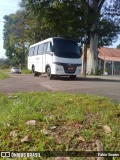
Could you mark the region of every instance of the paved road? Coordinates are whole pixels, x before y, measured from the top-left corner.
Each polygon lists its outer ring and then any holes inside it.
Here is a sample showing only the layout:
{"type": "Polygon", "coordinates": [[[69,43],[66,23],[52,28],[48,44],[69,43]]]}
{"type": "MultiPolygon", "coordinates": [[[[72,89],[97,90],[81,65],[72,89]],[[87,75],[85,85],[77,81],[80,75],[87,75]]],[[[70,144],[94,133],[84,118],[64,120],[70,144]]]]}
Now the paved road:
{"type": "Polygon", "coordinates": [[[114,77],[109,76],[91,77],[87,77],[86,79],[81,77],[79,77],[75,80],[70,80],[67,77],[63,78],[60,77],[53,80],[49,80],[44,76],[37,77],[33,77],[33,75],[27,75],[23,74],[19,75],[20,74],[13,74],[15,75],[11,75],[11,78],[3,80],[0,80],[0,92],[8,93],[19,92],[39,91],[53,91],[51,92],[58,91],[76,93],[81,93],[94,94],[102,96],[109,97],[115,101],[118,102],[120,102],[120,76],[112,76],[114,77]]]}

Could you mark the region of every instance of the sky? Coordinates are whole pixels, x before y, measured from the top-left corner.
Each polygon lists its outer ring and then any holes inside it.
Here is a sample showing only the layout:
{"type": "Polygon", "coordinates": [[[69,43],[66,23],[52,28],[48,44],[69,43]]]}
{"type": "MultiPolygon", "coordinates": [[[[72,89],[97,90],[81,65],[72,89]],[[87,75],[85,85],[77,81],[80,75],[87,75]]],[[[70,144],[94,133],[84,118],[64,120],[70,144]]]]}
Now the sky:
{"type": "MultiPolygon", "coordinates": [[[[8,15],[12,13],[14,13],[19,9],[19,5],[18,5],[20,1],[21,0],[0,0],[0,58],[5,58],[5,50],[3,48],[3,33],[4,19],[3,20],[4,15],[8,15]]],[[[120,35],[118,39],[112,46],[108,46],[111,48],[116,48],[117,45],[120,44],[120,35]]]]}

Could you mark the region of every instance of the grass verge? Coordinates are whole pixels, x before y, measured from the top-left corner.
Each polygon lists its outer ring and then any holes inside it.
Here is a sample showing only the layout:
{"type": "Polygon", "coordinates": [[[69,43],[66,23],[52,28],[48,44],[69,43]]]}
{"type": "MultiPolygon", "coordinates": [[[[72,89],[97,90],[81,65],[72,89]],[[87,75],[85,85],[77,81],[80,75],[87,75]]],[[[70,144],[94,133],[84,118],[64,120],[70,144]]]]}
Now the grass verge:
{"type": "Polygon", "coordinates": [[[22,74],[32,74],[32,71],[31,71],[27,69],[22,69],[22,74]]]}
{"type": "Polygon", "coordinates": [[[2,70],[0,70],[0,79],[3,79],[11,77],[10,76],[2,70]]]}
{"type": "Polygon", "coordinates": [[[19,93],[8,95],[0,94],[0,132],[0,150],[9,151],[84,151],[89,150],[96,151],[98,146],[96,145],[97,141],[101,142],[103,146],[104,151],[120,151],[120,130],[119,126],[120,122],[120,104],[115,104],[110,100],[106,98],[96,96],[75,94],[59,93],[52,93],[44,92],[42,93],[19,93]],[[105,129],[104,126],[109,127],[105,129]]]}

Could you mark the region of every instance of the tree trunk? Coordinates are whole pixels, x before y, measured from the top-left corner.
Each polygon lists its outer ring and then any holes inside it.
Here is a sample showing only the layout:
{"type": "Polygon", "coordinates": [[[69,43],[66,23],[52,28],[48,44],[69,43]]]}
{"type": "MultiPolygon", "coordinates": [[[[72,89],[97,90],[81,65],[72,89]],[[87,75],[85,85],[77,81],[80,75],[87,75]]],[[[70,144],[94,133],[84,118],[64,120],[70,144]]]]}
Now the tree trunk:
{"type": "Polygon", "coordinates": [[[90,37],[90,51],[91,57],[90,55],[91,61],[91,65],[89,69],[88,73],[92,74],[96,74],[96,73],[98,66],[98,50],[97,52],[98,46],[98,35],[96,32],[94,35],[93,33],[90,37]]]}
{"type": "Polygon", "coordinates": [[[98,68],[98,50],[97,52],[98,48],[98,35],[97,31],[98,25],[98,21],[96,17],[96,20],[92,26],[91,28],[90,39],[90,56],[89,63],[90,61],[91,65],[90,64],[87,70],[88,75],[89,74],[94,74],[92,75],[96,74],[96,72],[98,68]]]}
{"type": "Polygon", "coordinates": [[[98,67],[98,50],[97,52],[98,48],[98,34],[97,30],[98,32],[99,22],[99,11],[98,2],[95,0],[93,0],[93,4],[92,7],[94,11],[94,13],[96,16],[95,15],[95,20],[91,26],[90,32],[91,30],[90,37],[90,56],[91,54],[90,59],[91,64],[88,69],[90,70],[87,70],[88,74],[96,74],[98,67]]]}

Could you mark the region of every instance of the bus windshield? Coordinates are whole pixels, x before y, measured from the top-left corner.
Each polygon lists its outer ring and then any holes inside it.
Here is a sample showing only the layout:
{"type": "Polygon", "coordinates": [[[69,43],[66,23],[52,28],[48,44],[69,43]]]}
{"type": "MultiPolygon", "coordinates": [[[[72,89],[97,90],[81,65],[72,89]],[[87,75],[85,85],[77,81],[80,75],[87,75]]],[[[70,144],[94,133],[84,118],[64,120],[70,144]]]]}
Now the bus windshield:
{"type": "Polygon", "coordinates": [[[55,38],[53,41],[54,47],[54,51],[56,56],[66,58],[80,58],[80,51],[78,45],[77,47],[77,43],[71,40],[61,39],[57,38],[59,39],[55,38]]]}

